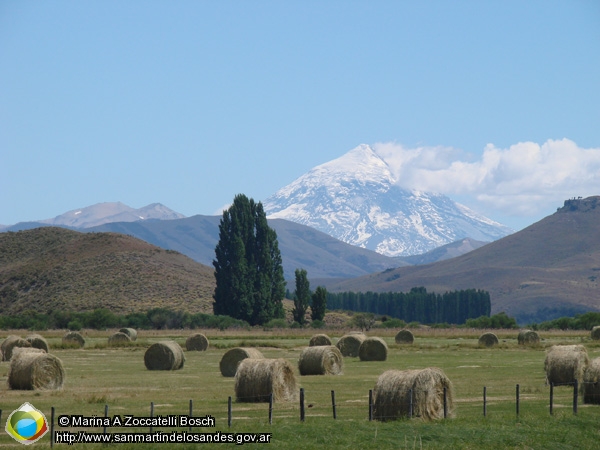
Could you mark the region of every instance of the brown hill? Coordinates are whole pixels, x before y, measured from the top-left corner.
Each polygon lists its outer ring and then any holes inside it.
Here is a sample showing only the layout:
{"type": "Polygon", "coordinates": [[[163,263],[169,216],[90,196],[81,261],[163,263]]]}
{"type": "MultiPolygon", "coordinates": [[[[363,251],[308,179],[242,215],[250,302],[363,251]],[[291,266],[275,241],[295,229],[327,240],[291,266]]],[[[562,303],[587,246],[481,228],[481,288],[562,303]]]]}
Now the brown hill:
{"type": "Polygon", "coordinates": [[[57,308],[76,311],[85,311],[97,308],[106,308],[118,313],[145,311],[153,307],[161,307],[190,312],[212,312],[212,295],[214,288],[213,269],[175,251],[161,249],[136,238],[116,233],[83,233],[55,227],[44,227],[25,231],[0,233],[0,313],[16,314],[29,310],[46,313],[57,308]]]}
{"type": "Polygon", "coordinates": [[[407,291],[416,286],[424,286],[430,291],[442,293],[449,290],[475,288],[487,290],[491,295],[493,313],[504,311],[522,323],[545,320],[580,312],[600,310],[600,196],[569,200],[554,214],[518,232],[456,258],[422,266],[404,267],[349,280],[324,284],[331,291],[359,291],[366,292],[407,291]]]}

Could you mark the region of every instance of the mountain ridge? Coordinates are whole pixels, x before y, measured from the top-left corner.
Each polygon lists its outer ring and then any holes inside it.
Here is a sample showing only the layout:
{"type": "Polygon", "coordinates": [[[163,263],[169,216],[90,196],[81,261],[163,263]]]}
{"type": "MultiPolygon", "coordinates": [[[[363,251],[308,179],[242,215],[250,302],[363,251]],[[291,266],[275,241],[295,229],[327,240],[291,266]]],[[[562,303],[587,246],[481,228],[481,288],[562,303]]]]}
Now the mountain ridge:
{"type": "Polygon", "coordinates": [[[20,225],[22,230],[28,224],[40,224],[58,226],[74,229],[82,229],[89,228],[107,223],[116,222],[132,222],[144,220],[169,220],[181,218],[185,218],[184,215],[172,210],[160,203],[152,203],[141,208],[133,208],[121,202],[103,202],[88,206],[71,210],[49,219],[43,219],[27,222],[23,222],[10,226],[6,226],[0,227],[0,231],[18,229],[20,225]]]}

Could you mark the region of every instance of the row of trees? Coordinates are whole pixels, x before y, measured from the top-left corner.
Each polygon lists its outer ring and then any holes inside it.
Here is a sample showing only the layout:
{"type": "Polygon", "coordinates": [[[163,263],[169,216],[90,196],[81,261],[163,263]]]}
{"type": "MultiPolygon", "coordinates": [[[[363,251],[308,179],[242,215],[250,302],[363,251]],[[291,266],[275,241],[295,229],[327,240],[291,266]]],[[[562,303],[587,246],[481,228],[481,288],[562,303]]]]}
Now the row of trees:
{"type": "MultiPolygon", "coordinates": [[[[213,297],[213,310],[216,315],[227,315],[247,322],[252,325],[262,325],[274,319],[284,318],[284,313],[282,301],[285,294],[285,282],[283,274],[282,260],[278,245],[276,232],[268,226],[263,204],[240,194],[235,197],[232,206],[224,211],[219,226],[219,240],[215,250],[215,258],[214,262],[216,285],[213,297]]],[[[311,293],[306,270],[296,269],[296,290],[294,296],[294,320],[300,324],[304,324],[306,311],[310,305],[312,320],[323,320],[325,313],[327,291],[322,287],[318,287],[315,292],[311,293]]]]}
{"type": "Polygon", "coordinates": [[[303,326],[306,322],[305,317],[308,307],[311,306],[311,317],[312,321],[323,321],[326,312],[327,292],[325,288],[319,285],[313,294],[310,290],[310,284],[307,277],[307,271],[303,269],[296,269],[295,274],[296,290],[294,294],[294,304],[293,315],[294,321],[303,326]]]}
{"type": "Polygon", "coordinates": [[[431,324],[438,323],[463,324],[469,319],[484,316],[490,316],[491,310],[490,294],[486,291],[472,289],[448,292],[442,294],[428,293],[424,287],[413,288],[409,293],[388,292],[384,293],[370,292],[362,293],[348,292],[327,294],[327,308],[331,310],[336,309],[365,312],[388,316],[410,322],[417,322],[431,324]]]}
{"type": "Polygon", "coordinates": [[[275,318],[285,318],[282,301],[285,294],[285,283],[280,252],[278,246],[276,232],[268,226],[265,212],[261,203],[240,194],[235,197],[232,206],[224,212],[219,225],[219,240],[215,250],[215,258],[214,262],[216,285],[213,297],[213,310],[216,315],[227,315],[247,322],[252,325],[261,325],[275,318]]]}

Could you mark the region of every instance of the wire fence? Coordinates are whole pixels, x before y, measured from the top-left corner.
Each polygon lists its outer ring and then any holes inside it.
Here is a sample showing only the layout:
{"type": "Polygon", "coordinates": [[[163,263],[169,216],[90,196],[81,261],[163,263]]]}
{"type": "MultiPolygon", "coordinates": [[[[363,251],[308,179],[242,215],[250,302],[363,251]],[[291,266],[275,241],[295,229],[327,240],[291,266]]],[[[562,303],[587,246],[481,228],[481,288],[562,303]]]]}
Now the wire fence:
{"type": "MultiPolygon", "coordinates": [[[[434,410],[434,418],[443,420],[456,414],[480,415],[486,417],[497,412],[503,414],[513,414],[518,418],[523,411],[536,410],[539,414],[540,406],[546,406],[548,415],[553,415],[557,409],[568,409],[576,416],[582,399],[585,405],[600,405],[600,382],[576,382],[557,385],[531,386],[523,387],[517,383],[512,393],[505,388],[496,391],[494,387],[483,386],[479,398],[454,398],[451,390],[445,388],[434,392],[413,388],[407,389],[407,395],[400,396],[377,394],[372,390],[360,395],[346,393],[345,400],[340,401],[335,390],[330,390],[326,402],[322,391],[314,398],[301,387],[295,401],[275,402],[272,394],[264,397],[259,403],[250,398],[234,398],[229,396],[216,417],[220,422],[226,418],[228,429],[236,422],[256,421],[272,423],[276,420],[298,420],[302,422],[312,419],[383,421],[401,419],[409,420],[423,416],[423,399],[433,403],[426,406],[434,410]]],[[[190,399],[186,411],[161,410],[151,401],[144,418],[175,417],[172,421],[157,424],[151,421],[149,427],[135,427],[136,431],[153,432],[162,427],[190,431],[198,430],[193,419],[204,417],[194,410],[194,401],[190,399]],[[180,417],[185,417],[187,426],[181,426],[180,417]]],[[[78,423],[73,421],[66,426],[60,419],[68,414],[51,406],[49,426],[51,435],[51,448],[55,443],[55,429],[76,431],[78,423]]],[[[85,426],[87,433],[93,429],[105,434],[114,427],[114,423],[108,426],[106,421],[104,426],[96,427],[85,426]]],[[[95,417],[110,419],[111,408],[107,404],[95,417]]],[[[0,422],[3,412],[0,408],[0,422]]]]}

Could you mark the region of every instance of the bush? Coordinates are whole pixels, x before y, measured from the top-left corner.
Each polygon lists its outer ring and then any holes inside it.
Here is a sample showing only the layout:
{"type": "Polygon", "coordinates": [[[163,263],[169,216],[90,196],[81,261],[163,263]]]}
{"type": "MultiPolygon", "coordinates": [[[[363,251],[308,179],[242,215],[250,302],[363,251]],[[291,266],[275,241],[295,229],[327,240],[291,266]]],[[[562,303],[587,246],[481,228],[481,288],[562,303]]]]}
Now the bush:
{"type": "Polygon", "coordinates": [[[516,321],[514,318],[507,316],[505,312],[502,312],[497,314],[490,317],[485,316],[481,316],[475,319],[468,319],[465,325],[467,328],[486,329],[511,329],[518,328],[516,321]]]}
{"type": "Polygon", "coordinates": [[[125,316],[126,326],[135,329],[149,329],[151,326],[151,324],[146,313],[139,312],[137,313],[130,313],[125,316]]]}
{"type": "Polygon", "coordinates": [[[389,319],[389,317],[387,320],[383,321],[379,327],[384,328],[405,328],[406,326],[406,322],[400,319],[394,318],[389,319]]]}
{"type": "Polygon", "coordinates": [[[279,329],[288,328],[288,324],[286,320],[284,319],[271,319],[270,321],[263,325],[264,329],[270,329],[277,328],[279,329]]]}
{"type": "Polygon", "coordinates": [[[76,320],[71,320],[67,325],[67,329],[71,330],[72,331],[80,331],[83,327],[83,326],[80,321],[76,320]]]}
{"type": "Polygon", "coordinates": [[[87,328],[98,329],[103,329],[120,327],[122,323],[121,317],[117,316],[113,312],[109,310],[104,308],[99,308],[101,309],[96,309],[90,313],[86,313],[82,314],[83,322],[87,328]]]}
{"type": "Polygon", "coordinates": [[[311,327],[315,329],[319,329],[324,328],[325,324],[323,321],[319,320],[313,320],[310,325],[311,327]]]}
{"type": "Polygon", "coordinates": [[[357,313],[352,317],[351,322],[352,325],[358,327],[363,331],[369,331],[375,323],[374,314],[370,313],[357,313]]]}

